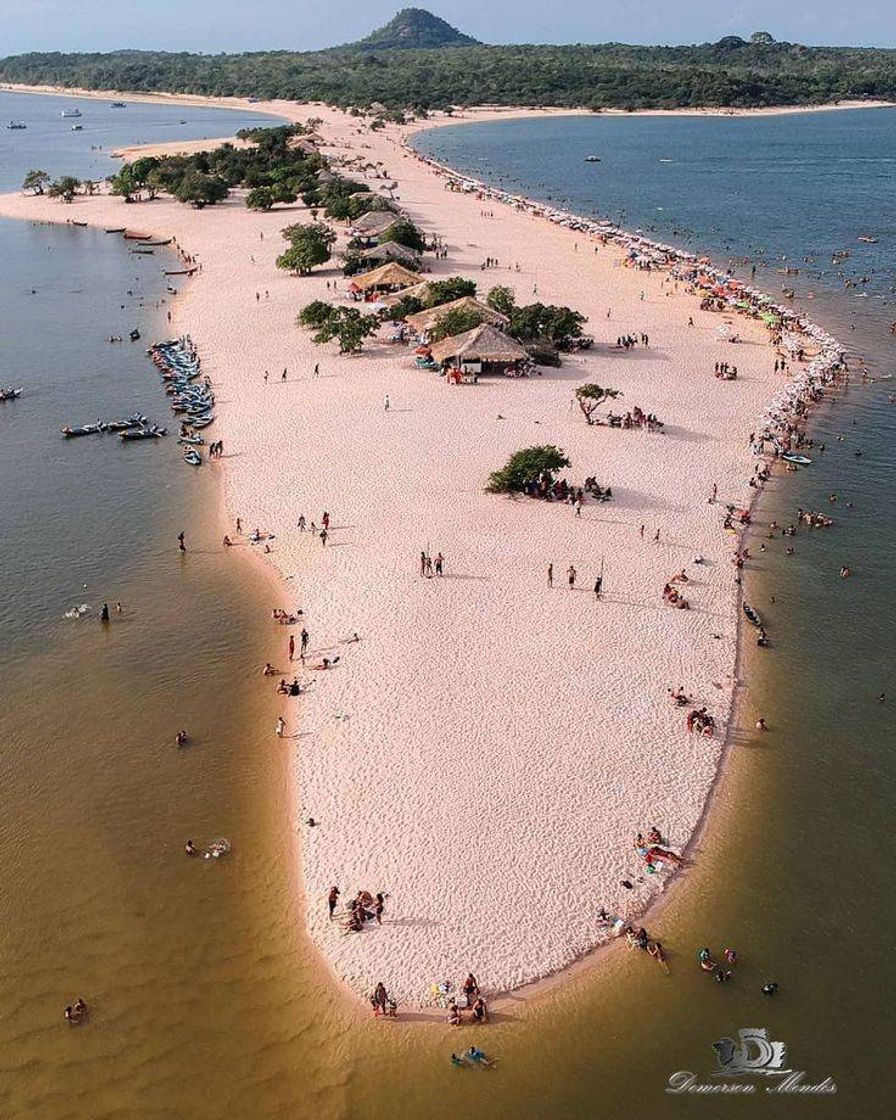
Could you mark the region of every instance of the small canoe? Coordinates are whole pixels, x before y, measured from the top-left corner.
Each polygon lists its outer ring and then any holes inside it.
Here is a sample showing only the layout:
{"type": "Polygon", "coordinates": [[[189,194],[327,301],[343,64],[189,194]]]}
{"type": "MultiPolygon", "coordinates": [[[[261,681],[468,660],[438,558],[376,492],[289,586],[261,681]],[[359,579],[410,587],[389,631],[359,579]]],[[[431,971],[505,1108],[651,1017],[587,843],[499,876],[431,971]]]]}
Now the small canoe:
{"type": "Polygon", "coordinates": [[[743,602],[742,607],[744,613],[749,622],[757,628],[762,629],[762,622],[761,617],[757,611],[751,606],[747,602],[743,602]]]}
{"type": "Polygon", "coordinates": [[[102,433],[102,428],[100,424],[89,424],[81,426],[66,426],[61,429],[61,433],[67,438],[72,438],[94,434],[102,433]]]}
{"type": "Polygon", "coordinates": [[[124,238],[130,240],[145,241],[150,240],[152,235],[145,235],[141,233],[130,232],[125,229],[124,234],[124,238]]]}
{"type": "Polygon", "coordinates": [[[71,220],[70,224],[72,225],[86,228],[88,225],[88,223],[84,221],[71,220]]]}
{"type": "Polygon", "coordinates": [[[152,248],[137,247],[130,250],[132,254],[147,255],[153,255],[154,251],[152,248]]]}
{"type": "Polygon", "coordinates": [[[104,233],[111,234],[122,234],[126,232],[125,227],[119,227],[115,228],[111,228],[105,229],[104,233]]]}
{"type": "Polygon", "coordinates": [[[196,267],[177,270],[165,270],[163,275],[170,276],[191,275],[197,271],[196,267]]]}
{"type": "Polygon", "coordinates": [[[810,458],[800,454],[788,451],[781,454],[781,458],[790,463],[801,465],[810,465],[812,461],[810,458]]]}
{"type": "Polygon", "coordinates": [[[153,246],[165,246],[172,243],[173,238],[169,237],[170,238],[159,240],[146,240],[143,244],[144,247],[153,246]]]}
{"type": "Polygon", "coordinates": [[[194,447],[185,447],[183,453],[184,461],[189,465],[194,466],[198,466],[202,464],[202,458],[201,453],[197,451],[194,447]]]}

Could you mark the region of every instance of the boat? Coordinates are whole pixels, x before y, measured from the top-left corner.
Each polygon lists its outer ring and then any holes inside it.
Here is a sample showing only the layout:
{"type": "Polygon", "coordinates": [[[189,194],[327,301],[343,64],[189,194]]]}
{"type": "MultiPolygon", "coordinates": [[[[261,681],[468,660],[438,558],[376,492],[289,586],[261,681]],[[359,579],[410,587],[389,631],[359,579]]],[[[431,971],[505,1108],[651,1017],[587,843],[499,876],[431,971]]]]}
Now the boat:
{"type": "Polygon", "coordinates": [[[174,238],[170,237],[166,239],[154,240],[147,240],[142,243],[140,247],[145,247],[164,246],[172,243],[173,239],[174,238]]]}
{"type": "Polygon", "coordinates": [[[79,124],[71,125],[71,131],[76,132],[83,131],[83,126],[79,124]]]}
{"type": "Polygon", "coordinates": [[[82,112],[77,108],[71,108],[67,109],[63,109],[60,114],[62,118],[79,118],[82,116],[82,112]]]}
{"type": "Polygon", "coordinates": [[[143,414],[132,414],[131,416],[123,419],[108,421],[103,423],[104,430],[115,432],[121,432],[130,429],[135,429],[145,426],[148,422],[148,418],[143,414]]]}
{"type": "Polygon", "coordinates": [[[110,108],[116,108],[114,109],[122,108],[126,108],[127,106],[125,102],[119,101],[113,101],[110,106],[110,108]]]}
{"type": "Polygon", "coordinates": [[[214,414],[206,414],[208,415],[192,418],[190,418],[189,423],[193,428],[200,429],[207,427],[214,422],[214,414]]]}
{"type": "Polygon", "coordinates": [[[170,276],[191,275],[198,270],[195,266],[190,268],[175,270],[165,270],[163,275],[170,276]]]}
{"type": "Polygon", "coordinates": [[[125,227],[118,227],[116,228],[107,228],[104,232],[108,234],[121,234],[125,233],[125,227]]]}
{"type": "Polygon", "coordinates": [[[204,445],[204,438],[196,433],[189,435],[182,435],[178,437],[178,442],[182,444],[197,445],[204,445]]]}
{"type": "Polygon", "coordinates": [[[131,341],[138,341],[141,336],[139,330],[135,328],[129,332],[129,337],[131,341]]]}
{"type": "Polygon", "coordinates": [[[86,221],[71,220],[69,224],[76,226],[87,228],[88,224],[86,221]]]}
{"type": "Polygon", "coordinates": [[[146,255],[153,255],[155,249],[143,247],[137,247],[130,250],[131,254],[146,255]]]}
{"type": "Polygon", "coordinates": [[[781,458],[790,463],[801,465],[810,465],[812,461],[811,459],[803,455],[790,451],[782,452],[781,458]]]}
{"type": "Polygon", "coordinates": [[[19,120],[10,120],[7,125],[7,129],[12,130],[23,130],[27,128],[27,124],[23,121],[19,120]]]}
{"type": "Polygon", "coordinates": [[[124,238],[130,240],[135,240],[143,242],[150,240],[152,235],[145,235],[141,233],[132,232],[125,230],[124,233],[124,238]]]}
{"type": "Polygon", "coordinates": [[[584,158],[584,162],[592,163],[601,162],[601,157],[594,155],[590,155],[584,158]]]}
{"type": "Polygon", "coordinates": [[[877,244],[879,239],[876,237],[869,235],[860,235],[857,237],[857,241],[866,244],[877,244]]]}
{"type": "Polygon", "coordinates": [[[194,466],[198,466],[202,464],[202,458],[201,453],[197,451],[194,447],[185,447],[183,453],[184,461],[189,465],[194,466]]]}
{"type": "Polygon", "coordinates": [[[758,629],[762,629],[762,622],[761,617],[757,611],[745,601],[742,604],[743,611],[746,617],[751,624],[758,629]]]}
{"type": "Polygon", "coordinates": [[[120,432],[120,439],[127,441],[142,440],[160,438],[166,436],[166,428],[153,424],[146,427],[141,427],[133,428],[120,432]]]}
{"type": "Polygon", "coordinates": [[[101,422],[77,426],[66,426],[59,430],[67,438],[72,438],[101,433],[102,429],[101,422]]]}
{"type": "Polygon", "coordinates": [[[15,388],[10,387],[6,388],[0,388],[0,401],[16,400],[23,392],[23,388],[15,388]]]}

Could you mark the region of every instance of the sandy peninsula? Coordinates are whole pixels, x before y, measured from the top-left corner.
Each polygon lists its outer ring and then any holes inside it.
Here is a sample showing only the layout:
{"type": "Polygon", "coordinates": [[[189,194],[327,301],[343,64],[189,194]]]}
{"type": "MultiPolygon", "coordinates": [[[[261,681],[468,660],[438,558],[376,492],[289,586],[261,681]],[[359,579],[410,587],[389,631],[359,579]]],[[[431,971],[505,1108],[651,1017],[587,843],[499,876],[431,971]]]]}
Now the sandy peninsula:
{"type": "MultiPolygon", "coordinates": [[[[271,102],[251,107],[293,119],[321,116],[327,154],[384,164],[407,213],[447,245],[448,259],[431,261],[433,276],[464,274],[481,285],[510,284],[521,302],[565,303],[586,313],[597,346],[536,377],[453,387],[414,366],[412,354],[382,337],[353,359],[316,346],[295,324],[296,311],[312,299],[343,298],[346,285],[334,264],[300,280],[275,268],[282,226],[308,217],[302,209],[248,212],[238,191],[224,205],[198,212],[166,199],[130,206],[105,195],[64,204],[18,194],[0,198],[2,216],[135,228],[176,241],[203,265],[173,301],[172,333],[189,332],[216,387],[224,459],[204,469],[221,470],[232,517],[274,534],[270,559],[284,577],[281,607],[301,607],[310,636],[308,664],[293,667],[309,690],[284,708],[288,738],[270,744],[294,757],[297,801],[301,851],[309,933],[338,976],[361,995],[381,980],[405,1004],[426,1004],[433,981],[462,979],[471,968],[487,993],[507,991],[562,969],[607,938],[594,917],[599,906],[625,918],[640,915],[669,879],[666,871],[648,874],[633,848],[634,836],[656,825],[674,851],[687,853],[720,763],[735,682],[737,608],[732,538],[722,530],[723,507],[707,502],[714,484],[721,502],[746,507],[754,462],[748,438],[766,403],[783,385],[764,326],[737,319],[738,345],[720,339],[720,319],[664,275],[623,268],[621,250],[471,194],[451,193],[429,167],[401,150],[407,129],[369,130],[353,118],[325,108],[271,102]],[[592,475],[613,489],[614,501],[583,508],[485,494],[485,478],[521,446],[555,443],[567,452],[575,485],[592,475]],[[665,421],[665,435],[587,426],[572,396],[585,381],[621,389],[626,410],[637,405],[665,421]],[[383,925],[352,936],[327,917],[326,895],[335,883],[349,899],[361,888],[387,894],[383,925]],[[666,690],[681,685],[717,719],[714,738],[691,735],[666,690]],[[689,575],[690,611],[669,609],[661,595],[665,582],[683,567],[689,575]],[[420,550],[446,557],[443,578],[420,578],[420,550]],[[325,509],[331,518],[328,544],[296,527],[300,515],[319,524],[325,509]],[[739,366],[733,383],[712,376],[717,360],[739,366]],[[649,346],[615,349],[623,334],[648,335],[649,346]],[[340,664],[326,673],[310,667],[336,654],[340,664]],[[605,593],[599,602],[591,589],[602,571],[605,593]]],[[[287,671],[287,630],[272,623],[270,661],[287,671]]]]}

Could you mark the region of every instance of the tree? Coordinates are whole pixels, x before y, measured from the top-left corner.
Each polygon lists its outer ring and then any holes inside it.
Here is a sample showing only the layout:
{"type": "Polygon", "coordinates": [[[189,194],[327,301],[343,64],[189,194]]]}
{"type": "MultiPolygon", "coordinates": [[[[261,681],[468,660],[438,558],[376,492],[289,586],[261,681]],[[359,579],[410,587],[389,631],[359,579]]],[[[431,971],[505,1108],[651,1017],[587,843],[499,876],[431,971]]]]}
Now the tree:
{"type": "Polygon", "coordinates": [[[325,321],[312,341],[319,344],[326,343],[337,337],[340,344],[340,354],[358,353],[362,348],[364,339],[376,333],[379,326],[379,318],[374,315],[362,315],[357,308],[350,307],[332,308],[333,312],[325,321]]]}
{"type": "Polygon", "coordinates": [[[215,204],[228,196],[229,190],[225,181],[217,176],[195,171],[187,174],[173,192],[175,198],[182,202],[191,204],[198,209],[215,204]]]}
{"type": "Polygon", "coordinates": [[[577,388],[575,393],[579,406],[586,418],[588,425],[594,424],[592,417],[593,413],[607,400],[615,399],[623,394],[620,390],[602,387],[592,383],[587,383],[577,388]]]}
{"type": "Polygon", "coordinates": [[[440,314],[428,332],[430,339],[435,342],[464,333],[480,325],[484,320],[484,314],[475,308],[467,307],[456,307],[440,314]]]}
{"type": "Polygon", "coordinates": [[[570,462],[562,450],[553,445],[539,445],[514,452],[503,469],[491,473],[486,487],[489,492],[500,493],[518,493],[537,483],[546,475],[552,483],[555,472],[570,466],[570,462]]]}
{"type": "Polygon", "coordinates": [[[22,189],[31,191],[36,195],[44,195],[44,189],[50,182],[51,177],[48,173],[42,170],[29,170],[23,180],[22,189]]]}
{"type": "Polygon", "coordinates": [[[67,203],[71,203],[80,185],[80,180],[71,176],[62,176],[50,184],[48,191],[49,197],[60,198],[67,203]]]}
{"type": "Polygon", "coordinates": [[[486,302],[491,308],[508,317],[516,309],[514,290],[507,286],[498,285],[491,288],[486,297],[486,302]]]}
{"type": "Polygon", "coordinates": [[[378,243],[383,244],[392,241],[422,253],[426,247],[424,236],[418,227],[408,219],[399,219],[383,231],[378,238],[378,243]]]}
{"type": "Polygon", "coordinates": [[[398,322],[404,320],[409,316],[417,313],[424,309],[422,301],[414,296],[404,296],[379,314],[384,322],[391,321],[398,322]]]}
{"type": "Polygon", "coordinates": [[[458,276],[429,282],[427,295],[424,302],[426,307],[431,308],[441,304],[454,301],[465,296],[475,296],[477,289],[475,281],[458,276]]]}
{"type": "Polygon", "coordinates": [[[769,32],[763,31],[757,31],[750,35],[750,43],[756,45],[770,45],[775,43],[775,39],[769,32]]]}
{"type": "Polygon", "coordinates": [[[273,208],[274,200],[273,193],[270,187],[266,186],[259,186],[249,191],[246,197],[246,204],[247,208],[255,210],[269,211],[273,208]]]}
{"type": "Polygon", "coordinates": [[[316,266],[330,260],[332,246],[336,239],[336,232],[323,223],[293,224],[280,232],[291,243],[290,248],[278,257],[276,262],[278,267],[291,270],[301,275],[306,275],[316,266]]]}
{"type": "Polygon", "coordinates": [[[304,307],[300,312],[297,318],[297,325],[309,328],[320,329],[335,312],[336,308],[322,300],[315,300],[304,307]]]}
{"type": "Polygon", "coordinates": [[[509,334],[520,340],[535,341],[544,340],[559,348],[567,346],[571,340],[582,335],[582,329],[587,320],[582,314],[564,306],[543,305],[539,302],[519,308],[514,308],[510,315],[509,334]]]}

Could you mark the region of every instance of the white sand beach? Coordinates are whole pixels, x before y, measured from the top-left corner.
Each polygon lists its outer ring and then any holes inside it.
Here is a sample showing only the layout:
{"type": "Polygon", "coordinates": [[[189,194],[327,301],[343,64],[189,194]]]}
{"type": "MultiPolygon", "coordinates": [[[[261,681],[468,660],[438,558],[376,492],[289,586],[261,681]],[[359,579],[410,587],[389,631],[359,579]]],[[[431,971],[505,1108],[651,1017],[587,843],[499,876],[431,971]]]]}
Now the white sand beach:
{"type": "Polygon", "coordinates": [[[302,607],[310,638],[307,665],[287,665],[287,629],[271,624],[270,661],[309,686],[303,697],[286,701],[287,739],[269,745],[294,756],[297,800],[301,850],[310,934],[339,977],[363,996],[380,980],[405,1004],[424,1003],[433,981],[460,981],[471,968],[488,994],[507,991],[560,970],[605,939],[595,911],[635,917],[666,884],[669,873],[648,874],[633,848],[634,835],[656,825],[674,851],[684,852],[701,818],[721,757],[733,690],[738,609],[732,561],[736,539],[723,531],[724,502],[747,508],[754,463],[747,440],[764,406],[784,383],[762,324],[737,318],[738,345],[719,340],[720,319],[665,276],[622,267],[620,250],[507,207],[446,191],[443,181],[399,147],[408,128],[374,132],[336,110],[271,102],[252,107],[296,119],[321,116],[326,153],[384,162],[407,214],[448,246],[448,259],[432,261],[433,275],[470,275],[484,293],[496,283],[514,286],[519,301],[567,304],[587,314],[596,346],[529,380],[489,379],[458,387],[415,367],[411,351],[379,339],[352,359],[315,345],[294,320],[303,304],[347,290],[335,261],[302,279],[276,269],[283,225],[308,218],[306,210],[246,211],[240,191],[221,206],[198,211],[164,198],[132,206],[105,195],[70,204],[21,195],[0,197],[2,216],[132,227],[176,242],[203,265],[172,302],[172,333],[190,333],[216,386],[224,458],[205,469],[222,471],[230,517],[274,534],[270,558],[284,578],[281,608],[302,607]],[[570,506],[486,494],[485,480],[515,449],[557,443],[572,461],[568,479],[579,486],[590,475],[614,490],[612,503],[587,503],[578,519],[570,506]],[[587,426],[572,396],[583,381],[619,388],[624,411],[636,405],[665,421],[665,434],[587,426]],[[348,900],[361,888],[388,894],[383,925],[352,936],[327,919],[326,895],[334,883],[348,900]],[[681,686],[717,718],[714,738],[690,735],[666,688],[681,686]],[[673,610],[662,601],[662,586],[684,567],[691,610],[673,610]],[[418,556],[422,550],[445,556],[444,578],[420,578],[418,556]],[[296,527],[300,515],[319,524],[325,509],[331,518],[328,544],[296,527]],[[618,335],[647,333],[650,347],[615,350],[618,335]],[[738,365],[737,381],[717,381],[712,366],[720,359],[738,365]],[[336,654],[340,663],[325,673],[310,666],[336,654]],[[598,602],[591,588],[602,571],[605,596],[598,602]],[[565,585],[569,565],[579,573],[574,591],[565,585]],[[707,503],[715,483],[720,505],[707,503]]]}

